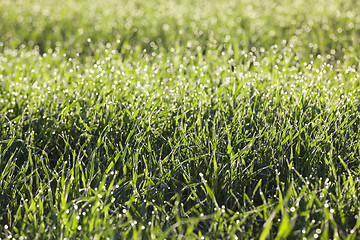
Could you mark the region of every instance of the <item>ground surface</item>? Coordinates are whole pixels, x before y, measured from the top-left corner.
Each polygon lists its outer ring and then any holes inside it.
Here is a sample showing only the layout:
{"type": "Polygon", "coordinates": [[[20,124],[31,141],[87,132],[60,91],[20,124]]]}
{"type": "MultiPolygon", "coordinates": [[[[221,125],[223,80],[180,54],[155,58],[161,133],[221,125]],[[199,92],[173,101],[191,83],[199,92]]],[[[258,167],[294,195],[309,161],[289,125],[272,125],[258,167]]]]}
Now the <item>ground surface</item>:
{"type": "Polygon", "coordinates": [[[267,239],[358,239],[360,235],[359,201],[360,187],[360,144],[359,140],[360,92],[359,76],[360,6],[358,1],[323,0],[315,1],[238,0],[222,1],[158,1],[32,0],[1,0],[0,8],[0,239],[151,239],[198,239],[267,239]]]}

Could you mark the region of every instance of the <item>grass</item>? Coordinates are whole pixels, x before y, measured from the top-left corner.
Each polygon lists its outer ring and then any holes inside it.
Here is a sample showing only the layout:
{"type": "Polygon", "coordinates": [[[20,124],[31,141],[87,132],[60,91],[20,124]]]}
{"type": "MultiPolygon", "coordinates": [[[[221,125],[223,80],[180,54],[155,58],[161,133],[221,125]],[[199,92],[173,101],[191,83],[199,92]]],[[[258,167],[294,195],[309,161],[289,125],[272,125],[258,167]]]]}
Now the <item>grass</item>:
{"type": "Polygon", "coordinates": [[[359,80],[360,6],[357,1],[321,0],[314,3],[305,0],[289,1],[154,1],[75,1],[65,0],[60,5],[54,1],[2,0],[0,7],[0,239],[314,239],[358,239],[360,235],[360,179],[360,133],[360,84],[359,80]]]}

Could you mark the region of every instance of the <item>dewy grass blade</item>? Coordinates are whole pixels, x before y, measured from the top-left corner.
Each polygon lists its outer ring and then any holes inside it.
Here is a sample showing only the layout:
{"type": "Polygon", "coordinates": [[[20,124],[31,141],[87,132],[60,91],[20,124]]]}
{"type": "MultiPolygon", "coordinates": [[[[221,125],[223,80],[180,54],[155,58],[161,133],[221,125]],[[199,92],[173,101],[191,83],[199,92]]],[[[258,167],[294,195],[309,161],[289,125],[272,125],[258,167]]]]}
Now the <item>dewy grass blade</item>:
{"type": "Polygon", "coordinates": [[[278,2],[274,0],[184,1],[105,0],[101,2],[93,0],[64,0],[60,6],[53,0],[24,1],[2,0],[0,4],[0,167],[0,239],[127,239],[196,238],[205,239],[343,239],[358,239],[360,235],[359,223],[360,209],[359,193],[360,125],[359,38],[360,21],[358,15],[360,4],[352,0],[334,1],[318,0],[315,5],[306,0],[278,2]]]}

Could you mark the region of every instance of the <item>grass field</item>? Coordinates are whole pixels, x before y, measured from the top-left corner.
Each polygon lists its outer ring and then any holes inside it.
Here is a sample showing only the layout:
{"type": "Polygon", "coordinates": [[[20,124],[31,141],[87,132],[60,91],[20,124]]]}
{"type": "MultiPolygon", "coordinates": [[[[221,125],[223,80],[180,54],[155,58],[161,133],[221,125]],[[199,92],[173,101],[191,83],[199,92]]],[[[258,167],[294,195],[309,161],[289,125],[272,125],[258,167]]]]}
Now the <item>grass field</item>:
{"type": "Polygon", "coordinates": [[[184,1],[62,0],[0,0],[0,239],[278,239],[360,239],[360,133],[360,84],[359,80],[360,34],[360,2],[355,0],[274,0],[184,1]]]}

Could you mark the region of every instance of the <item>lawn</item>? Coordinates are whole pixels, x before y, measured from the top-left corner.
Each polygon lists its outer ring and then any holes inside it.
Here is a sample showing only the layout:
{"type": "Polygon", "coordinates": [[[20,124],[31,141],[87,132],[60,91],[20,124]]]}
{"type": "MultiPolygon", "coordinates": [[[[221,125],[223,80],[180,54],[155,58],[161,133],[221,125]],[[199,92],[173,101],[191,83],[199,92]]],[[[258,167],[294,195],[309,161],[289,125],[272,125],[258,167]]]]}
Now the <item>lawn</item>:
{"type": "Polygon", "coordinates": [[[226,0],[164,1],[126,0],[0,0],[0,239],[307,239],[360,239],[360,84],[359,75],[360,59],[360,2],[353,0],[226,0]]]}

